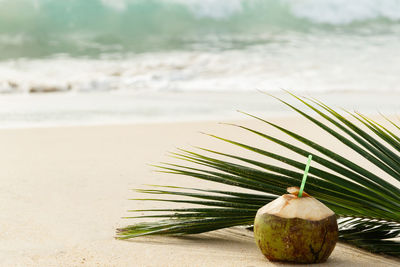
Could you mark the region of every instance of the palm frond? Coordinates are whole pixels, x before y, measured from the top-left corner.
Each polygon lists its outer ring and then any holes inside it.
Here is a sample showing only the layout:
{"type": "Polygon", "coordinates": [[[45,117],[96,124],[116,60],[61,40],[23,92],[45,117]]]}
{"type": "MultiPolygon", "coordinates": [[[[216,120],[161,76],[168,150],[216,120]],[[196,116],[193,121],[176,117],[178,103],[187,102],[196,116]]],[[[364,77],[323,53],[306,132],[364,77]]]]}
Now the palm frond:
{"type": "MultiPolygon", "coordinates": [[[[245,114],[266,124],[285,134],[301,146],[290,143],[266,133],[240,125],[231,125],[304,157],[313,154],[313,161],[319,165],[310,167],[307,183],[307,192],[318,199],[334,211],[339,218],[339,240],[373,252],[400,257],[400,188],[387,180],[400,181],[400,137],[393,132],[400,130],[400,126],[388,118],[382,115],[394,130],[390,129],[358,112],[347,112],[349,119],[318,100],[299,97],[288,92],[307,109],[308,113],[281,99],[277,99],[358,154],[383,174],[378,174],[367,166],[362,166],[329,148],[289,129],[253,115],[245,114]],[[308,114],[313,111],[319,119],[308,114]]],[[[145,201],[159,201],[189,205],[187,208],[153,209],[131,210],[135,215],[125,218],[136,219],[147,219],[151,221],[137,223],[117,230],[117,238],[126,239],[146,235],[179,235],[200,233],[240,225],[252,225],[257,209],[285,193],[287,187],[300,184],[305,164],[279,154],[233,140],[209,134],[210,136],[265,158],[261,161],[199,147],[197,152],[180,149],[170,155],[174,158],[191,164],[181,164],[163,163],[155,167],[161,172],[190,177],[241,188],[242,192],[200,189],[175,186],[158,186],[152,185],[150,189],[137,189],[138,192],[161,197],[135,199],[145,201]],[[281,165],[274,165],[272,161],[279,161],[281,165]]]]}

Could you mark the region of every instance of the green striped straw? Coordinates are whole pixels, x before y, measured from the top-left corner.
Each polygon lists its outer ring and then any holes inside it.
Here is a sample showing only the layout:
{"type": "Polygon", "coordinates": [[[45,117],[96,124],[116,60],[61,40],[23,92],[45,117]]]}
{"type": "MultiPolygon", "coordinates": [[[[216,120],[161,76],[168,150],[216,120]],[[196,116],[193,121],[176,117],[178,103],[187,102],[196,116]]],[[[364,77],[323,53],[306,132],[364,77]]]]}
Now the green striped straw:
{"type": "Polygon", "coordinates": [[[302,180],[301,186],[298,194],[298,197],[302,197],[302,195],[305,185],[306,181],[310,166],[312,158],[312,155],[310,155],[309,154],[308,159],[305,170],[302,180]]]}

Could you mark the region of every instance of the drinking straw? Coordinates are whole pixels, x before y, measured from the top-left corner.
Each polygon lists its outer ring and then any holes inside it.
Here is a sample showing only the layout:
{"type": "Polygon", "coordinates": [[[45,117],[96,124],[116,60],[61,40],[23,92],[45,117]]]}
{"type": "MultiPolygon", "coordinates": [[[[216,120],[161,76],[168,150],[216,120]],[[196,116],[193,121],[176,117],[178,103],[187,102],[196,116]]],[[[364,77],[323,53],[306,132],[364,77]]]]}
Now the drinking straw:
{"type": "Polygon", "coordinates": [[[309,155],[308,157],[308,161],[306,165],[305,171],[303,176],[301,185],[298,195],[298,197],[302,197],[302,195],[305,185],[311,162],[312,158],[312,155],[309,155]]]}

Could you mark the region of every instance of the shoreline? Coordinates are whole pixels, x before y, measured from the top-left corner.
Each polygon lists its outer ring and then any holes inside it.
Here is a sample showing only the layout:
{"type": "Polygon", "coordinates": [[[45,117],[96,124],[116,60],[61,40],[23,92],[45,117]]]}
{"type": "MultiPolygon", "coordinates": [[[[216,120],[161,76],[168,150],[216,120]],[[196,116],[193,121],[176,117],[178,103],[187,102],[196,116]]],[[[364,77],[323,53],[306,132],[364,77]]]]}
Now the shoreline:
{"type": "MultiPolygon", "coordinates": [[[[118,125],[191,122],[245,120],[246,116],[237,112],[238,109],[255,115],[270,118],[282,118],[296,116],[295,112],[278,101],[269,96],[256,91],[252,92],[232,92],[228,94],[223,92],[121,92],[90,93],[59,93],[28,95],[0,95],[0,129],[11,128],[22,128],[78,126],[118,125]]],[[[381,112],[387,115],[399,113],[400,107],[396,99],[400,98],[400,93],[383,94],[378,92],[370,93],[313,93],[309,92],[297,94],[316,98],[337,109],[343,108],[362,112],[368,115],[376,115],[381,112]]],[[[272,94],[300,107],[303,105],[284,92],[272,94]]]]}

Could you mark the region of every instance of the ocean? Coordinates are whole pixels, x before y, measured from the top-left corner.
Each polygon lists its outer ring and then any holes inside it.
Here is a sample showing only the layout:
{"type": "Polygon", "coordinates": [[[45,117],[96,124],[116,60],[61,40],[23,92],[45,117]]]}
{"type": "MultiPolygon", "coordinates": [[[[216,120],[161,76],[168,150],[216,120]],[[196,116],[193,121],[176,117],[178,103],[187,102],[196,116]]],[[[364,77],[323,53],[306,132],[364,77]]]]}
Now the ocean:
{"type": "Polygon", "coordinates": [[[48,0],[0,0],[0,113],[0,127],[104,123],[159,121],[223,118],[237,107],[266,114],[279,113],[281,108],[269,109],[264,106],[259,90],[280,94],[282,88],[301,94],[334,96],[333,104],[346,104],[346,95],[353,95],[357,106],[369,112],[374,106],[365,98],[386,101],[375,105],[391,112],[398,112],[397,101],[387,101],[399,96],[400,50],[400,0],[225,0],[70,0],[66,1],[48,0]]]}

